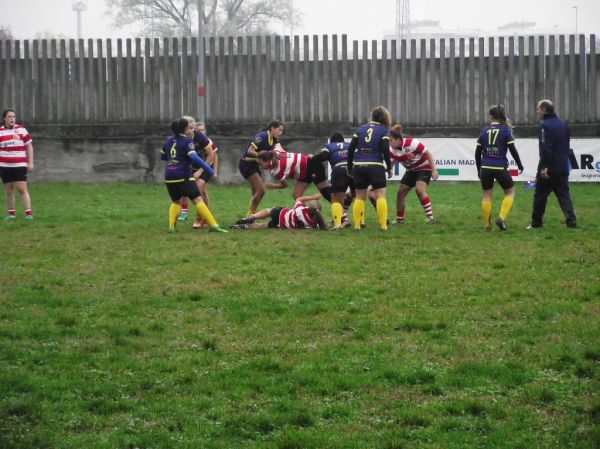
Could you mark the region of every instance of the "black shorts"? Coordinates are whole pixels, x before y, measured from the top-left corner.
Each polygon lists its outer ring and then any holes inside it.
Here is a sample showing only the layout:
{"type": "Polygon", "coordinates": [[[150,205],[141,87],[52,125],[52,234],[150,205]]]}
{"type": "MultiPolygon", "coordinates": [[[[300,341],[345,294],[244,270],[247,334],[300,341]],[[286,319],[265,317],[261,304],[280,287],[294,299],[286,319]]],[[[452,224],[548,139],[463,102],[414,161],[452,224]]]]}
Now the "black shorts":
{"type": "Polygon", "coordinates": [[[0,177],[5,185],[12,182],[27,181],[27,167],[0,167],[0,177]]]}
{"type": "Polygon", "coordinates": [[[347,173],[346,164],[341,166],[337,166],[332,169],[331,176],[331,189],[332,193],[345,193],[349,186],[352,192],[354,191],[354,180],[347,173]]]}
{"type": "Polygon", "coordinates": [[[407,170],[401,179],[400,183],[413,188],[415,187],[417,181],[423,181],[428,185],[430,182],[432,174],[432,171],[428,170],[416,170],[418,171],[407,170]]]}
{"type": "Polygon", "coordinates": [[[354,180],[355,188],[359,190],[367,189],[370,184],[374,190],[377,190],[386,187],[386,173],[385,168],[381,165],[367,164],[369,165],[354,165],[354,180]]]}
{"type": "Polygon", "coordinates": [[[494,180],[497,180],[501,187],[505,190],[514,187],[514,182],[510,174],[507,169],[491,169],[481,168],[480,173],[480,177],[481,185],[483,190],[488,190],[492,189],[494,184],[494,180]]]}
{"type": "Polygon", "coordinates": [[[298,179],[298,181],[309,183],[313,183],[317,185],[327,180],[327,175],[325,166],[323,162],[310,158],[307,164],[307,173],[305,179],[298,179]]]}
{"type": "Polygon", "coordinates": [[[275,207],[270,210],[269,217],[270,215],[270,220],[268,224],[268,228],[278,228],[279,226],[279,218],[280,214],[283,209],[282,207],[275,207]]]}
{"type": "Polygon", "coordinates": [[[257,162],[252,161],[247,161],[243,159],[240,159],[238,166],[240,172],[244,178],[244,179],[248,179],[252,174],[257,173],[261,177],[261,171],[259,166],[257,162]]]}
{"type": "Polygon", "coordinates": [[[200,196],[200,192],[197,185],[195,181],[187,180],[182,182],[170,183],[166,183],[167,188],[170,196],[173,202],[179,201],[182,197],[187,197],[192,201],[196,198],[200,196]]]}

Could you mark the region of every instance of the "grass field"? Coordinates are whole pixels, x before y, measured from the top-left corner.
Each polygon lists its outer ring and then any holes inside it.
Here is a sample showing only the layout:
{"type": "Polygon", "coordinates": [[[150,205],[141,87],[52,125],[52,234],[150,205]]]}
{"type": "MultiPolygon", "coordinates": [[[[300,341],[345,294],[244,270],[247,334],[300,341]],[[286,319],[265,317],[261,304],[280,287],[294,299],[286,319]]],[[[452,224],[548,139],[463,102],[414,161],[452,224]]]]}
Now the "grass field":
{"type": "MultiPolygon", "coordinates": [[[[167,194],[164,186],[137,184],[79,185],[61,183],[31,185],[35,222],[0,223],[0,448],[383,448],[600,448],[600,184],[571,186],[580,229],[566,229],[555,198],[551,196],[544,229],[527,231],[533,193],[519,185],[507,232],[482,233],[478,184],[432,184],[430,193],[438,225],[428,226],[413,192],[408,200],[406,225],[382,234],[376,230],[374,212],[368,208],[367,228],[360,233],[305,231],[235,231],[223,236],[192,230],[189,220],[174,234],[166,233],[167,194]]],[[[228,225],[247,209],[248,188],[211,186],[212,206],[221,225],[228,225]]],[[[262,206],[291,205],[290,189],[267,193],[262,206]]],[[[497,191],[493,211],[498,212],[500,195],[497,191]]]]}

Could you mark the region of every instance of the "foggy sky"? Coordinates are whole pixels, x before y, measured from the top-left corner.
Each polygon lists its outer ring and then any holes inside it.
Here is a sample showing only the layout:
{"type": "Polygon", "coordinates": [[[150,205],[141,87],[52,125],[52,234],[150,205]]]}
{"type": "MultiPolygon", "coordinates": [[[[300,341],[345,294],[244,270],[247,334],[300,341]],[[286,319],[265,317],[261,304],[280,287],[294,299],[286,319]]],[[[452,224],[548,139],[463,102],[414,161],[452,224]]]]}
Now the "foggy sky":
{"type": "MultiPolygon", "coordinates": [[[[485,2],[474,0],[411,0],[411,20],[438,20],[442,28],[452,30],[460,29],[479,30],[486,33],[500,34],[496,28],[510,22],[521,21],[535,22],[538,29],[545,32],[575,33],[576,11],[573,7],[577,6],[578,32],[586,34],[600,34],[600,0],[505,0],[501,2],[485,2]]],[[[303,26],[293,28],[294,34],[348,34],[350,39],[379,39],[395,30],[395,0],[292,0],[295,7],[303,12],[303,26]]],[[[55,34],[63,34],[70,38],[76,38],[76,14],[71,10],[72,0],[0,0],[0,26],[10,26],[14,37],[18,39],[32,39],[37,32],[48,31],[55,34]]],[[[88,10],[82,14],[82,38],[132,37],[136,30],[112,30],[109,20],[104,13],[106,9],[104,0],[88,0],[88,10]]],[[[290,28],[277,27],[276,31],[289,34],[290,28]]]]}

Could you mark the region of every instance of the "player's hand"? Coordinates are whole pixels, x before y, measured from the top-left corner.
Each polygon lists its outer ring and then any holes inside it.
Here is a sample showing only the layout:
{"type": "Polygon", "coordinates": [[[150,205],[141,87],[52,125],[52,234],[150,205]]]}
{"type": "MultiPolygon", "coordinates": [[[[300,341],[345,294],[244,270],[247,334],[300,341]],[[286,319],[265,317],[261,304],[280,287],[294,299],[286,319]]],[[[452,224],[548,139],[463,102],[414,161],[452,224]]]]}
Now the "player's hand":
{"type": "Polygon", "coordinates": [[[416,154],[413,152],[409,152],[407,155],[407,159],[410,160],[412,160],[416,158],[416,154]]]}
{"type": "Polygon", "coordinates": [[[549,179],[548,169],[546,168],[544,168],[540,170],[540,177],[541,177],[545,179],[549,179]]]}
{"type": "Polygon", "coordinates": [[[32,172],[34,169],[34,163],[32,162],[28,162],[27,164],[27,168],[28,172],[32,172]]]}
{"type": "Polygon", "coordinates": [[[438,171],[434,169],[432,172],[432,180],[436,181],[439,177],[438,171]]]}
{"type": "Polygon", "coordinates": [[[523,173],[524,169],[524,167],[519,167],[518,170],[518,174],[521,175],[523,173]]]}
{"type": "Polygon", "coordinates": [[[392,178],[393,174],[392,175],[392,171],[391,169],[387,171],[387,178],[390,179],[392,178]]]}

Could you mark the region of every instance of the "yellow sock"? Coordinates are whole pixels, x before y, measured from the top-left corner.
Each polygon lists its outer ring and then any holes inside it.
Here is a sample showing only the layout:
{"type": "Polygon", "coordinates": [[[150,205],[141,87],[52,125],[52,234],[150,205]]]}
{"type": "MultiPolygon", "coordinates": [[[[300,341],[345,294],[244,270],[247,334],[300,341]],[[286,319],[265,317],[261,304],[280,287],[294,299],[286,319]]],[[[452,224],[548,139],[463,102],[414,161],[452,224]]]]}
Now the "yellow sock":
{"type": "Polygon", "coordinates": [[[512,207],[514,199],[512,196],[505,196],[502,202],[499,217],[503,220],[505,220],[509,213],[512,207]]]}
{"type": "Polygon", "coordinates": [[[385,197],[381,197],[376,199],[376,209],[379,221],[380,229],[387,230],[387,220],[388,218],[387,214],[388,212],[387,201],[385,197]]]}
{"type": "Polygon", "coordinates": [[[217,226],[217,223],[214,217],[206,205],[202,200],[195,205],[199,216],[211,227],[217,226]]]}
{"type": "Polygon", "coordinates": [[[176,203],[171,203],[169,211],[169,229],[174,229],[182,206],[176,203]]]}
{"type": "Polygon", "coordinates": [[[256,212],[256,209],[252,207],[252,200],[251,200],[247,211],[246,216],[247,217],[251,215],[256,212]]]}
{"type": "Polygon", "coordinates": [[[355,198],[353,208],[353,213],[354,229],[361,230],[361,224],[363,219],[365,206],[365,201],[361,199],[355,198]]]}
{"type": "Polygon", "coordinates": [[[484,227],[490,227],[491,225],[491,213],[492,205],[491,201],[482,201],[481,205],[483,217],[484,227]]]}
{"type": "Polygon", "coordinates": [[[342,204],[337,202],[335,202],[331,204],[331,211],[334,224],[334,227],[340,227],[341,225],[343,210],[342,204]]]}

